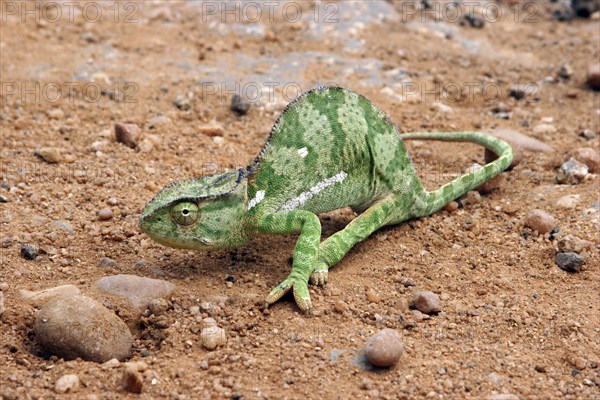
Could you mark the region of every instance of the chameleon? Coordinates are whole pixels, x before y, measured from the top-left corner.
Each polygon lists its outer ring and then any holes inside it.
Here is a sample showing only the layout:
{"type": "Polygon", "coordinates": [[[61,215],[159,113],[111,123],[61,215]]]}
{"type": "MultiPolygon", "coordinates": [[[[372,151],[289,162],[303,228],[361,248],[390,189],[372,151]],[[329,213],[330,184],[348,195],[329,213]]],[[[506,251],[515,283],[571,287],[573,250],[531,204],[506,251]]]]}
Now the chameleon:
{"type": "Polygon", "coordinates": [[[276,121],[266,142],[252,163],[245,168],[174,182],[163,189],[143,208],[139,222],[140,229],[156,242],[169,247],[210,251],[240,247],[259,234],[299,234],[293,250],[291,271],[286,279],[272,289],[265,299],[264,306],[269,307],[291,290],[298,308],[310,314],[313,309],[307,284],[324,285],[328,282],[328,271],[341,260],[354,245],[366,239],[379,228],[412,219],[428,216],[464,194],[496,176],[509,167],[513,157],[511,145],[499,139],[479,132],[414,132],[401,135],[388,117],[368,99],[354,91],[339,87],[320,87],[305,92],[288,104],[276,121]],[[497,158],[479,169],[463,175],[433,191],[426,191],[419,177],[403,141],[413,139],[476,143],[494,152],[497,158]],[[318,215],[348,206],[358,215],[343,229],[321,241],[321,224],[318,215]]]}

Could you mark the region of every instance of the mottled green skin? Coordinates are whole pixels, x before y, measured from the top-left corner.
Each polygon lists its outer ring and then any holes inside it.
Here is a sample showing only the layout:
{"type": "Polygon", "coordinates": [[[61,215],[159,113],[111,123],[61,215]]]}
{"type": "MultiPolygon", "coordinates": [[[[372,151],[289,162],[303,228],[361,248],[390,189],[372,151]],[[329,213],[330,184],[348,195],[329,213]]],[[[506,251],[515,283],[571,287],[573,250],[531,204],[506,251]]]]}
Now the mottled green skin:
{"type": "Polygon", "coordinates": [[[140,222],[141,229],[158,242],[171,247],[212,250],[236,247],[244,244],[254,236],[261,233],[284,234],[299,232],[299,238],[294,249],[292,270],[288,278],[274,288],[265,300],[267,305],[275,302],[291,289],[300,308],[310,312],[311,306],[307,283],[310,279],[315,284],[326,284],[328,268],[339,262],[352,247],[383,226],[429,215],[463,194],[497,175],[509,166],[512,160],[512,149],[503,141],[483,134],[471,132],[437,133],[414,133],[403,135],[403,139],[428,139],[479,143],[498,154],[499,158],[481,169],[461,177],[432,192],[427,192],[418,177],[400,135],[387,117],[366,98],[350,90],[332,87],[315,89],[303,94],[289,105],[276,122],[266,143],[254,162],[247,168],[216,175],[180,181],[165,188],[144,208],[140,222]],[[345,228],[321,242],[321,226],[317,214],[347,206],[361,214],[345,228]]]}

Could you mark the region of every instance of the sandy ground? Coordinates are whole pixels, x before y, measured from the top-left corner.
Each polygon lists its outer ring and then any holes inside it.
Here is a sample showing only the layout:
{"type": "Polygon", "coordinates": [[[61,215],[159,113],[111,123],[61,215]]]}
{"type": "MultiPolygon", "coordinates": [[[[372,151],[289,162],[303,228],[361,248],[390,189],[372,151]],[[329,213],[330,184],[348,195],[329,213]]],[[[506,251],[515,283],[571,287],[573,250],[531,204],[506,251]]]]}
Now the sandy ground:
{"type": "MultiPolygon", "coordinates": [[[[126,320],[136,337],[132,361],[145,361],[144,397],[181,399],[202,398],[285,399],[305,398],[600,399],[600,292],[598,176],[592,175],[578,185],[557,185],[556,169],[580,147],[599,148],[599,94],[585,86],[587,67],[599,58],[600,28],[596,18],[557,22],[545,2],[533,2],[523,9],[493,2],[481,28],[461,23],[441,6],[427,13],[417,12],[405,2],[284,2],[262,3],[178,1],[51,3],[2,1],[1,39],[2,106],[0,110],[2,183],[0,280],[5,310],[0,319],[0,392],[4,398],[135,398],[121,387],[122,370],[80,360],[66,361],[44,354],[31,330],[36,309],[22,300],[18,292],[71,284],[103,302],[93,283],[103,276],[124,273],[166,280],[176,285],[162,329],[105,302],[126,320]],[[554,149],[546,153],[525,152],[521,165],[506,174],[500,188],[453,212],[442,211],[424,219],[381,230],[354,248],[332,272],[326,288],[310,288],[316,315],[307,319],[288,297],[264,313],[257,304],[287,274],[295,236],[264,236],[235,251],[208,254],[168,249],[154,243],[136,228],[141,207],[163,186],[175,180],[246,165],[255,157],[282,108],[300,91],[325,82],[350,87],[368,97],[394,120],[400,131],[511,129],[539,139],[554,149]],[[386,326],[400,330],[406,352],[392,369],[365,369],[356,354],[368,337],[386,326]],[[586,271],[565,273],[554,262],[558,237],[569,234],[593,243],[586,253],[586,271]],[[228,343],[212,352],[201,348],[197,320],[210,314],[227,331],[228,343]],[[561,235],[536,235],[523,227],[526,213],[538,207],[555,216],[561,235]],[[416,290],[432,290],[442,299],[442,312],[424,319],[406,307],[416,290]],[[142,137],[135,150],[115,141],[114,124],[129,121],[141,127],[142,137]],[[64,374],[78,374],[82,386],[75,394],[58,395],[54,383],[64,374]],[[239,116],[229,108],[233,93],[253,103],[247,115],[239,116]],[[34,154],[45,146],[60,150],[60,163],[47,163],[34,154]],[[40,255],[33,261],[20,256],[22,243],[37,245],[40,255]],[[223,304],[193,316],[189,308],[217,299],[223,304]],[[561,208],[556,201],[567,195],[577,196],[572,208],[561,208]],[[528,90],[520,101],[510,96],[510,89],[520,85],[528,90]],[[114,218],[101,222],[96,213],[109,206],[114,218]],[[97,265],[102,257],[111,257],[116,265],[97,265]],[[567,63],[567,75],[558,72],[567,63]]],[[[433,189],[475,163],[484,163],[482,149],[465,144],[410,143],[409,147],[427,187],[433,189]]],[[[322,216],[324,237],[340,229],[355,216],[347,209],[322,216]]]]}

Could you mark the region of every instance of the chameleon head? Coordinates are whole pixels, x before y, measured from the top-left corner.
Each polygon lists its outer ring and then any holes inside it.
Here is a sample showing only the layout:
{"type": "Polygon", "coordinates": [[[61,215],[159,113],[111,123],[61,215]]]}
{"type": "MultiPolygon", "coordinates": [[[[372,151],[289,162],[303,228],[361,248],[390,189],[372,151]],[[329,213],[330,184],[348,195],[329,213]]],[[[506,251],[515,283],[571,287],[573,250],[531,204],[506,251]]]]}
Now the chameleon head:
{"type": "Polygon", "coordinates": [[[156,242],[171,247],[178,248],[207,250],[217,250],[240,246],[249,241],[244,229],[247,201],[247,181],[244,176],[244,169],[175,182],[162,190],[144,207],[139,222],[140,229],[156,242]]]}

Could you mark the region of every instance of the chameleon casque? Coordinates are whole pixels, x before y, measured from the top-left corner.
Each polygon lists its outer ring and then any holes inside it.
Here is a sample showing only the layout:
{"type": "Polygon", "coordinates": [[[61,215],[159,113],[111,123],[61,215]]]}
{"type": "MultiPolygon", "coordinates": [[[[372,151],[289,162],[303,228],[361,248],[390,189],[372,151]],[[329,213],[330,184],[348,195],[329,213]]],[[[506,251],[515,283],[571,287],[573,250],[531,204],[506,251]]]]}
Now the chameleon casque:
{"type": "Polygon", "coordinates": [[[288,105],[276,122],[265,144],[256,158],[248,167],[217,174],[174,182],[157,194],[144,208],[139,223],[141,230],[158,243],[171,247],[210,251],[242,246],[258,234],[299,234],[293,253],[293,265],[290,275],[272,290],[265,300],[265,306],[271,305],[291,289],[298,307],[308,312],[312,309],[307,282],[322,286],[328,281],[328,270],[342,259],[353,246],[381,227],[432,214],[450,202],[499,174],[509,166],[513,157],[512,149],[506,142],[484,134],[472,132],[425,132],[400,135],[391,121],[365,97],[353,91],[338,87],[322,87],[305,92],[288,105]],[[460,177],[431,192],[426,191],[419,178],[402,139],[425,139],[477,143],[496,153],[498,158],[480,169],[460,177]],[[321,226],[318,214],[349,206],[359,215],[342,230],[321,241],[321,226]]]}

